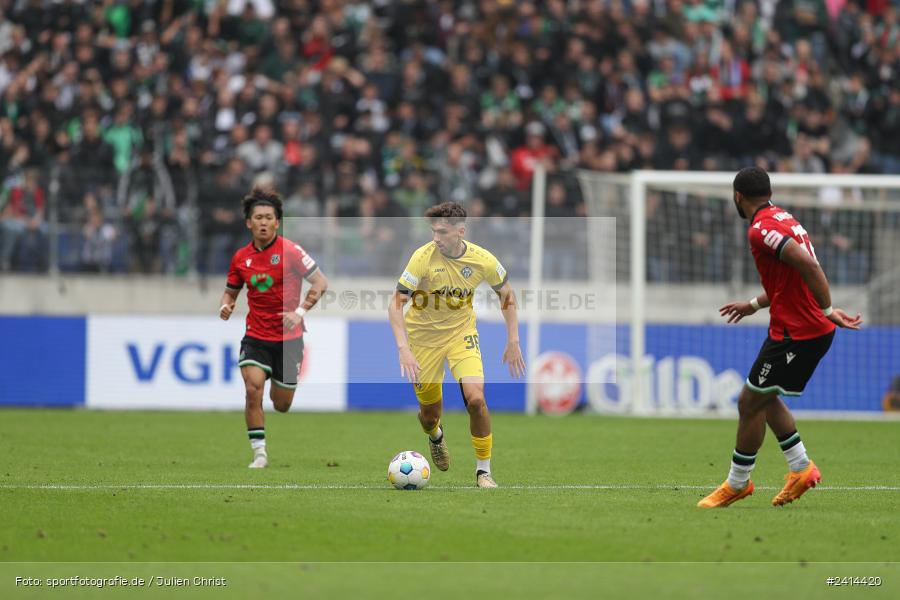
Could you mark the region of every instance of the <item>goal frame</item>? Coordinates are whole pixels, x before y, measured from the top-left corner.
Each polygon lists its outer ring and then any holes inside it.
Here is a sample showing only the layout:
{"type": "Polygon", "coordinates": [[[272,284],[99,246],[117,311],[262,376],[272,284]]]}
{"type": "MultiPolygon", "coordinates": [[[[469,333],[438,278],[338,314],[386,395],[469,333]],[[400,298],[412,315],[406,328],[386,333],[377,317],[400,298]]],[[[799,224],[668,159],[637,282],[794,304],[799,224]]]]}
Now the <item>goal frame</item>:
{"type": "MultiPolygon", "coordinates": [[[[636,170],[626,174],[585,171],[578,172],[596,181],[606,181],[628,187],[630,271],[630,296],[631,300],[629,326],[630,330],[629,365],[633,373],[639,373],[646,351],[646,295],[647,285],[646,238],[647,234],[646,211],[647,192],[650,187],[725,186],[732,186],[735,173],[718,171],[682,171],[636,170]]],[[[770,173],[772,185],[777,192],[778,187],[861,189],[900,190],[900,176],[882,175],[780,173],[770,173]]],[[[547,174],[543,165],[537,164],[532,183],[532,210],[530,283],[531,289],[540,289],[542,284],[543,218],[546,201],[546,188],[547,174]]],[[[533,368],[539,355],[541,314],[535,307],[525,314],[527,321],[527,360],[529,375],[527,386],[526,413],[532,415],[538,412],[535,387],[532,382],[533,368]]],[[[644,388],[644,377],[634,376],[630,388],[632,396],[631,403],[635,415],[646,415],[652,412],[644,388]]]]}

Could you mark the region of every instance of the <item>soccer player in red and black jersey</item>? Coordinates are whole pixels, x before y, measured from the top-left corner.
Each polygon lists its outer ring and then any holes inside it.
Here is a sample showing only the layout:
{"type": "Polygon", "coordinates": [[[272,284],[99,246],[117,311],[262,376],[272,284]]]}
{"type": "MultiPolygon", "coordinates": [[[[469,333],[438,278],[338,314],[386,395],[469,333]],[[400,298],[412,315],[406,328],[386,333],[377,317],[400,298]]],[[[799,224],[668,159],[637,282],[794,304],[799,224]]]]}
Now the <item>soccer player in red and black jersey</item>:
{"type": "Polygon", "coordinates": [[[238,364],[244,380],[246,396],[245,415],[248,434],[254,456],[249,468],[264,468],[268,463],[264,425],[263,394],[266,379],[271,377],[270,397],[277,412],[287,412],[292,403],[303,358],[304,314],[315,305],[327,288],[327,279],[315,262],[300,245],[278,235],[277,231],[282,217],[282,199],[273,189],[256,186],[242,201],[247,228],[251,231],[252,241],[237,251],[232,258],[225,291],[221,299],[220,317],[227,321],[233,312],[237,296],[244,285],[248,286],[249,312],[246,323],[246,334],[242,340],[238,364]],[[302,279],[309,281],[311,288],[301,302],[302,279]]]}
{"type": "Polygon", "coordinates": [[[794,418],[780,396],[799,396],[821,360],[830,348],[836,327],[858,330],[862,321],[860,315],[852,317],[840,309],[832,307],[828,282],[818,262],[807,232],[788,212],[771,203],[772,192],[768,174],[759,167],[741,169],[733,181],[734,201],[740,217],[749,220],[748,238],[764,292],[747,302],[733,302],[720,307],[720,313],[730,323],[735,323],[765,307],[770,307],[770,324],[768,334],[738,398],[739,421],[736,444],[728,477],[716,490],[698,503],[699,508],[724,507],[753,493],[754,487],[750,477],[758,450],[762,445],[767,423],[776,436],[790,468],[784,487],[771,501],[776,507],[794,501],[821,480],[820,472],[808,456],[796,428],[794,418]]]}

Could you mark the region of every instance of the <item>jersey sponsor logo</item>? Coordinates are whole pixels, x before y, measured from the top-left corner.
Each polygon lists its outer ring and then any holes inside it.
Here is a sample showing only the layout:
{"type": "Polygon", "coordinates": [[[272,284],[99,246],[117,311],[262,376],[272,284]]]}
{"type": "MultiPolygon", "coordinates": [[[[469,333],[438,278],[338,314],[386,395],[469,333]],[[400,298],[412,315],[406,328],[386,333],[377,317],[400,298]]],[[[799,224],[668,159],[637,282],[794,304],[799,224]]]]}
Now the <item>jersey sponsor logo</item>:
{"type": "Polygon", "coordinates": [[[438,296],[457,298],[467,298],[474,295],[474,289],[445,286],[432,291],[431,294],[438,296]]]}
{"type": "Polygon", "coordinates": [[[790,352],[786,354],[786,360],[788,364],[796,357],[796,354],[794,353],[790,353],[790,352]]]}
{"type": "Polygon", "coordinates": [[[264,273],[252,275],[250,279],[250,285],[259,292],[267,292],[274,284],[274,279],[269,275],[264,273]]]}
{"type": "Polygon", "coordinates": [[[766,245],[773,249],[777,249],[780,244],[784,239],[784,235],[779,232],[774,230],[770,231],[763,230],[762,232],[764,236],[763,240],[766,245]]]}
{"type": "Polygon", "coordinates": [[[467,266],[461,270],[461,272],[462,276],[467,279],[471,276],[473,272],[471,268],[467,266]]]}
{"type": "Polygon", "coordinates": [[[502,281],[506,275],[506,271],[504,267],[498,262],[496,269],[496,271],[500,280],[502,281]]]}
{"type": "Polygon", "coordinates": [[[274,254],[271,256],[270,263],[273,265],[278,265],[280,262],[280,255],[278,254],[274,254]]]}
{"type": "Polygon", "coordinates": [[[793,217],[790,213],[786,211],[782,211],[774,215],[773,218],[780,222],[782,222],[786,220],[793,219],[793,217]]]}
{"type": "Polygon", "coordinates": [[[401,280],[404,281],[413,287],[418,286],[419,282],[418,278],[408,271],[404,271],[403,275],[401,276],[401,280]]]}
{"type": "Polygon", "coordinates": [[[438,268],[436,268],[432,271],[435,273],[441,273],[446,271],[446,269],[442,267],[438,268]]]}

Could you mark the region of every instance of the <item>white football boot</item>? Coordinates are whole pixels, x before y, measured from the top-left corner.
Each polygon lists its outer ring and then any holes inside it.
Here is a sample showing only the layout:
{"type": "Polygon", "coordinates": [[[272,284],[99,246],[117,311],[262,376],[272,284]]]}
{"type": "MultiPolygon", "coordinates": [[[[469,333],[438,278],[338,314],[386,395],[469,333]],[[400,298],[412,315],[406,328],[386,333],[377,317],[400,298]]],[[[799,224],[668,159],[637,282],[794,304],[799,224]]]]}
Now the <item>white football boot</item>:
{"type": "Polygon", "coordinates": [[[267,453],[256,453],[253,460],[249,465],[249,468],[253,469],[264,468],[268,466],[267,453]]]}

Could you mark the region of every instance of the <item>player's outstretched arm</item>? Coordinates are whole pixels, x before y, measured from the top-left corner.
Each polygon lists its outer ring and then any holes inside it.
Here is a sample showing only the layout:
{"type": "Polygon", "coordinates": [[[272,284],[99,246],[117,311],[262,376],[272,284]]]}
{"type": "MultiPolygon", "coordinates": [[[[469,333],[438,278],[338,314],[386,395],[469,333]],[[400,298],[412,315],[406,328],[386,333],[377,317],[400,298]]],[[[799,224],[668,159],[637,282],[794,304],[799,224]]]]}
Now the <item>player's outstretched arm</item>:
{"type": "Polygon", "coordinates": [[[510,374],[517,378],[522,377],[525,372],[525,364],[522,354],[519,341],[518,322],[516,297],[510,285],[507,281],[497,292],[500,298],[501,309],[507,330],[507,344],[502,357],[502,362],[508,365],[510,374]]]}
{"type": "Polygon", "coordinates": [[[729,303],[719,308],[720,315],[727,318],[727,323],[738,323],[743,317],[752,315],[760,309],[770,306],[770,302],[766,292],[747,301],[741,301],[729,303]]]}
{"type": "Polygon", "coordinates": [[[827,318],[839,327],[858,330],[862,323],[861,314],[851,318],[844,310],[832,308],[829,285],[826,277],[817,260],[802,246],[790,239],[785,245],[779,258],[790,266],[798,270],[813,296],[827,318]]]}
{"type": "Polygon", "coordinates": [[[239,290],[235,290],[228,288],[226,288],[220,300],[220,310],[219,315],[221,319],[227,321],[233,312],[235,305],[236,299],[239,293],[239,290]]]}
{"type": "Polygon", "coordinates": [[[394,334],[398,350],[401,375],[412,383],[418,383],[418,376],[420,369],[420,365],[409,347],[408,336],[403,314],[403,307],[409,300],[409,295],[395,290],[388,307],[389,320],[391,328],[394,334]]]}

